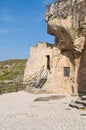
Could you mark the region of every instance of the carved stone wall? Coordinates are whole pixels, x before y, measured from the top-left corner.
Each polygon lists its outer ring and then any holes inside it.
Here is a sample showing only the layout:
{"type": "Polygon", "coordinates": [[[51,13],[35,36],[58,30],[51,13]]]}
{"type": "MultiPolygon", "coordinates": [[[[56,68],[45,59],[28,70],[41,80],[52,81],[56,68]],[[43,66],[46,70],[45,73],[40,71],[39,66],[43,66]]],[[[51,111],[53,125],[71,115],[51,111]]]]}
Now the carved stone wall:
{"type": "Polygon", "coordinates": [[[33,47],[31,48],[31,52],[29,60],[27,62],[25,71],[24,80],[26,80],[26,77],[32,75],[33,73],[34,72],[40,69],[44,64],[45,68],[47,65],[47,60],[46,56],[49,55],[50,57],[50,73],[48,74],[48,78],[46,84],[42,87],[45,89],[49,92],[64,93],[77,93],[81,94],[83,91],[85,94],[86,90],[86,0],[59,0],[49,5],[47,10],[45,19],[47,23],[47,30],[48,34],[55,36],[55,43],[54,45],[50,45],[46,43],[39,43],[38,46],[33,47]]]}
{"type": "MultiPolygon", "coordinates": [[[[24,81],[28,81],[30,76],[31,76],[37,72],[39,72],[40,69],[44,66],[46,69],[47,67],[47,55],[49,55],[51,59],[52,55],[52,45],[44,42],[40,42],[36,45],[38,46],[32,46],[30,50],[30,55],[26,64],[25,69],[24,77],[24,81]]],[[[51,62],[50,65],[51,67],[51,62]]]]}
{"type": "MultiPolygon", "coordinates": [[[[86,92],[86,83],[85,79],[86,75],[86,53],[86,0],[58,0],[58,2],[56,2],[50,5],[47,10],[45,20],[46,18],[48,30],[47,31],[50,35],[54,35],[55,37],[55,46],[61,51],[60,56],[61,57],[62,57],[61,61],[59,60],[55,74],[56,76],[56,71],[58,76],[57,82],[58,80],[58,84],[61,80],[61,84],[57,87],[61,86],[64,88],[71,90],[73,91],[71,92],[76,92],[80,94],[82,92],[86,92]],[[62,67],[63,69],[65,66],[68,67],[66,66],[70,67],[70,77],[67,77],[66,80],[66,85],[65,82],[65,78],[62,73],[63,73],[62,67]],[[59,72],[58,73],[59,67],[61,68],[59,72]],[[67,85],[71,87],[67,88],[67,85]],[[61,62],[61,64],[59,63],[61,62]],[[63,58],[64,57],[66,58],[63,58]]],[[[55,67],[54,68],[55,70],[55,67]]]]}

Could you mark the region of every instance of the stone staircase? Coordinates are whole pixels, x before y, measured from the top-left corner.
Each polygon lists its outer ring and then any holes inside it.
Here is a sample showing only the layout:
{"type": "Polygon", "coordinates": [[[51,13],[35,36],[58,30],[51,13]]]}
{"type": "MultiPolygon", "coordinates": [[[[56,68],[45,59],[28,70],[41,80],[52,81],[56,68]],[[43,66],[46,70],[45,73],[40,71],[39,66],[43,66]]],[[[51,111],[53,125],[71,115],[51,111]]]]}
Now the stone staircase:
{"type": "Polygon", "coordinates": [[[85,109],[86,111],[86,95],[82,96],[83,97],[76,99],[74,102],[73,99],[69,105],[71,107],[79,109],[85,109]]]}
{"type": "Polygon", "coordinates": [[[42,88],[42,86],[46,83],[47,79],[47,76],[49,71],[50,70],[46,69],[43,65],[42,68],[37,72],[33,74],[32,78],[30,78],[32,77],[28,78],[27,87],[27,91],[28,89],[29,88],[42,88]]]}
{"type": "Polygon", "coordinates": [[[44,78],[40,79],[40,80],[37,86],[36,87],[36,88],[40,88],[44,85],[47,80],[47,78],[44,78]]]}
{"type": "Polygon", "coordinates": [[[44,68],[44,69],[40,75],[40,77],[36,85],[36,88],[40,88],[44,85],[47,80],[47,75],[49,71],[49,70],[44,68]]]}

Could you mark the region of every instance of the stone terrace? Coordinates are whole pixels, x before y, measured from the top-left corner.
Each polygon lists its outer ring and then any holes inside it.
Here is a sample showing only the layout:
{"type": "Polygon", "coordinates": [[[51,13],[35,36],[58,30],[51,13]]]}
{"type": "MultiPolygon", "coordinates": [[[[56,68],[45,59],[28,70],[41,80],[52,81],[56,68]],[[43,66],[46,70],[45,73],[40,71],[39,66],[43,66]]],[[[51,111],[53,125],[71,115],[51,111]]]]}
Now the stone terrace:
{"type": "Polygon", "coordinates": [[[0,130],[86,130],[86,111],[82,110],[78,110],[73,108],[70,108],[69,105],[70,101],[75,99],[78,97],[73,97],[67,96],[61,99],[52,100],[46,101],[33,101],[38,97],[43,97],[50,96],[50,94],[42,94],[36,95],[23,92],[16,92],[18,93],[5,94],[0,96],[0,130]]]}

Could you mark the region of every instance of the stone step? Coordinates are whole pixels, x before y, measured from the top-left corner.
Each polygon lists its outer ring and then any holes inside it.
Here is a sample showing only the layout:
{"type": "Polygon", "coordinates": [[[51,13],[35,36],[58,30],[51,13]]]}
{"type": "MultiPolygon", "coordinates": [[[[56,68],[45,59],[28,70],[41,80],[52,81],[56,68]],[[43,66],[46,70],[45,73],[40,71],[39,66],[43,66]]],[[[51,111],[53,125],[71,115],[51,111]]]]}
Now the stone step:
{"type": "Polygon", "coordinates": [[[79,109],[86,109],[84,108],[86,107],[81,104],[76,103],[75,101],[70,101],[72,102],[68,105],[71,107],[79,109]]]}
{"type": "Polygon", "coordinates": [[[44,81],[43,81],[39,83],[38,86],[40,86],[46,82],[44,81]]]}
{"type": "Polygon", "coordinates": [[[86,101],[84,100],[79,99],[75,101],[75,103],[79,104],[83,104],[81,105],[86,106],[86,101]]]}
{"type": "Polygon", "coordinates": [[[81,98],[81,100],[86,100],[86,95],[83,95],[81,98]]]}
{"type": "Polygon", "coordinates": [[[41,87],[40,88],[43,86],[47,79],[41,79],[38,85],[37,84],[37,88],[41,87]]]}

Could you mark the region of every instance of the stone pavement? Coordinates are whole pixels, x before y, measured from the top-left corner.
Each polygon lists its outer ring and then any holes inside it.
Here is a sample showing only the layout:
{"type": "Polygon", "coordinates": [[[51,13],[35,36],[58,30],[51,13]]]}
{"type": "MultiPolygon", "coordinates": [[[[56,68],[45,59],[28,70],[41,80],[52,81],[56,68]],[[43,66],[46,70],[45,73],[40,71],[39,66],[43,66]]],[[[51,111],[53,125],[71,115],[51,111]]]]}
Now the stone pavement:
{"type": "Polygon", "coordinates": [[[56,100],[44,101],[34,102],[34,100],[36,97],[47,96],[47,94],[43,94],[35,95],[23,92],[19,92],[15,93],[7,94],[0,96],[0,130],[86,130],[86,111],[82,110],[78,110],[74,108],[71,108],[67,105],[70,103],[71,99],[73,99],[76,97],[72,97],[68,96],[62,99],[56,100]]]}

